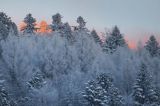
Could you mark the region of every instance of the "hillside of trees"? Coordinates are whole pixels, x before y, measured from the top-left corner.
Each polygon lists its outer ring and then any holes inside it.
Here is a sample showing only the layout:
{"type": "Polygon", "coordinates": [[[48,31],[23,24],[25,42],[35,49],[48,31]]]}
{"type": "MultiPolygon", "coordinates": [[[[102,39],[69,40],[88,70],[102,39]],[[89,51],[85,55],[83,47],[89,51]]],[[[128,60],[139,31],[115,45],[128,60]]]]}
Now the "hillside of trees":
{"type": "Polygon", "coordinates": [[[62,16],[58,13],[52,16],[52,24],[48,26],[50,33],[36,33],[36,20],[31,14],[27,14],[23,21],[26,25],[19,32],[16,25],[4,12],[0,12],[0,106],[160,106],[160,46],[154,35],[151,35],[144,47],[139,44],[136,50],[131,50],[117,26],[114,26],[111,32],[107,36],[104,43],[95,30],[89,31],[86,27],[86,23],[83,17],[79,16],[77,19],[78,26],[71,27],[68,23],[61,22],[62,16]]]}

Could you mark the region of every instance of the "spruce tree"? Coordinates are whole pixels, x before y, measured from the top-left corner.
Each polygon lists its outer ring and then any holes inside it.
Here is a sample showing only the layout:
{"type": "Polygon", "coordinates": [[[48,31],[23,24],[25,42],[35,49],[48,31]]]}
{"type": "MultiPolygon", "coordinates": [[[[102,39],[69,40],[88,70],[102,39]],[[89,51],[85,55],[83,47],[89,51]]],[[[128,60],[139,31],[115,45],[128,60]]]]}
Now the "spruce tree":
{"type": "Polygon", "coordinates": [[[10,30],[12,30],[14,35],[18,35],[18,30],[17,25],[13,22],[12,21],[10,30]]]}
{"type": "Polygon", "coordinates": [[[77,19],[77,23],[79,24],[78,27],[78,29],[85,29],[86,23],[84,19],[82,18],[84,17],[79,16],[77,19]]]}
{"type": "Polygon", "coordinates": [[[0,12],[0,21],[5,25],[8,30],[10,29],[10,26],[12,22],[10,17],[7,16],[4,12],[0,12]]]}
{"type": "Polygon", "coordinates": [[[160,88],[158,87],[156,87],[155,90],[156,94],[158,98],[157,101],[157,105],[160,106],[160,88]]]}
{"type": "Polygon", "coordinates": [[[110,35],[106,38],[106,41],[104,47],[104,51],[108,53],[113,53],[115,51],[117,51],[115,50],[119,47],[123,47],[127,45],[123,36],[120,32],[119,28],[116,26],[115,26],[112,31],[110,35]]]}
{"type": "Polygon", "coordinates": [[[13,30],[15,35],[19,34],[18,33],[17,27],[15,23],[11,21],[11,18],[7,16],[4,12],[0,12],[0,41],[2,39],[6,39],[8,35],[10,30],[12,29],[13,30]]]}
{"type": "Polygon", "coordinates": [[[158,56],[159,52],[159,48],[160,50],[159,45],[159,44],[155,37],[154,36],[153,34],[146,43],[146,46],[145,47],[148,52],[149,52],[152,57],[158,56]]]}
{"type": "Polygon", "coordinates": [[[4,24],[0,21],[0,40],[5,39],[6,39],[9,33],[8,30],[4,24]]]}
{"type": "Polygon", "coordinates": [[[10,106],[10,103],[8,94],[3,87],[0,86],[0,106],[10,106]]]}
{"type": "Polygon", "coordinates": [[[28,13],[30,14],[27,14],[23,21],[26,25],[25,26],[23,29],[21,29],[23,32],[23,34],[34,34],[36,29],[35,27],[36,23],[35,25],[36,19],[32,17],[32,14],[28,13]]]}
{"type": "Polygon", "coordinates": [[[11,106],[10,103],[11,102],[9,98],[8,92],[6,90],[5,85],[4,87],[5,83],[5,80],[3,79],[4,75],[3,77],[1,73],[0,75],[0,106],[11,106]]]}
{"type": "Polygon", "coordinates": [[[98,45],[102,46],[102,42],[96,31],[97,30],[93,30],[92,29],[91,34],[94,39],[95,43],[100,44],[98,45]]]}
{"type": "Polygon", "coordinates": [[[140,70],[137,76],[137,78],[135,84],[133,88],[134,88],[133,93],[134,105],[137,106],[143,106],[147,104],[151,105],[156,103],[158,97],[156,95],[156,91],[155,93],[154,89],[152,85],[152,81],[149,73],[147,70],[147,67],[143,62],[140,67],[140,70]]]}
{"type": "Polygon", "coordinates": [[[51,27],[52,31],[57,31],[63,29],[62,17],[61,14],[58,13],[52,16],[52,23],[51,27]]]}
{"type": "Polygon", "coordinates": [[[32,78],[28,83],[28,85],[30,88],[39,89],[43,87],[45,85],[44,76],[41,72],[36,72],[34,76],[32,78]]]}
{"type": "Polygon", "coordinates": [[[87,84],[88,86],[86,88],[85,93],[83,93],[83,97],[89,102],[91,106],[93,105],[94,106],[123,106],[124,104],[124,102],[122,96],[121,96],[119,91],[118,88],[116,88],[113,84],[113,79],[111,77],[104,73],[103,73],[99,75],[96,79],[97,80],[91,81],[87,84]],[[94,100],[98,100],[99,102],[99,104],[101,103],[104,105],[99,105],[95,105],[97,101],[94,100]]]}
{"type": "Polygon", "coordinates": [[[107,102],[108,101],[107,105],[110,106],[123,106],[124,105],[124,101],[123,98],[120,93],[118,88],[115,87],[113,83],[113,79],[111,77],[104,73],[100,74],[97,78],[97,83],[106,91],[106,95],[108,98],[107,102]]]}
{"type": "Polygon", "coordinates": [[[107,100],[106,91],[94,81],[90,81],[87,83],[87,87],[85,88],[85,92],[83,92],[83,97],[87,100],[87,104],[90,106],[106,106],[107,100]]]}
{"type": "Polygon", "coordinates": [[[121,96],[118,88],[117,88],[113,85],[112,84],[108,91],[109,102],[108,103],[109,106],[123,106],[124,104],[124,100],[122,96],[122,94],[121,96]]]}
{"type": "Polygon", "coordinates": [[[104,89],[107,91],[108,91],[108,90],[112,85],[113,79],[105,73],[101,73],[96,79],[98,84],[104,89]]]}
{"type": "Polygon", "coordinates": [[[67,23],[65,23],[63,27],[63,36],[66,38],[70,45],[71,44],[73,43],[75,38],[74,37],[72,33],[72,31],[70,25],[67,23]]]}

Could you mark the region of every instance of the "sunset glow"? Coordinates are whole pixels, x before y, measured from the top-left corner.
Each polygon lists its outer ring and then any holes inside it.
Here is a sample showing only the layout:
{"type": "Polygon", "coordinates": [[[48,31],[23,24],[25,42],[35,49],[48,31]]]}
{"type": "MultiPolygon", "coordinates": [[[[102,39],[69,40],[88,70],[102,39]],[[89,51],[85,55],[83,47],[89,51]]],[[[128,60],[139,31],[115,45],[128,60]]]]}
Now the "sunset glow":
{"type": "Polygon", "coordinates": [[[19,23],[18,28],[20,31],[23,30],[26,25],[23,21],[19,23]]]}
{"type": "Polygon", "coordinates": [[[129,41],[128,44],[129,48],[133,49],[137,49],[135,48],[137,47],[135,42],[133,41],[129,41]]]}
{"type": "Polygon", "coordinates": [[[36,32],[45,33],[51,32],[51,29],[48,28],[48,26],[47,22],[43,20],[44,21],[41,21],[38,25],[39,30],[36,32]]]}
{"type": "MultiPolygon", "coordinates": [[[[35,25],[36,31],[38,33],[47,33],[52,32],[50,31],[52,30],[47,27],[49,26],[45,20],[43,20],[39,23],[36,23],[36,27],[35,25]]],[[[24,22],[20,22],[19,26],[18,24],[18,28],[21,32],[23,30],[26,25],[24,22]]]]}

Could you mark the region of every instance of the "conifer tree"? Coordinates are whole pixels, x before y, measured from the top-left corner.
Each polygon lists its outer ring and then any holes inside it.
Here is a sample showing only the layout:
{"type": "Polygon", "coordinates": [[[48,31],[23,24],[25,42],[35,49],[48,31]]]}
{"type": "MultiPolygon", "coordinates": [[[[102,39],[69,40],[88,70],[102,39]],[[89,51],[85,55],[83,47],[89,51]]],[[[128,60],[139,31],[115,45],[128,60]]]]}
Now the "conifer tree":
{"type": "Polygon", "coordinates": [[[0,106],[10,106],[10,103],[8,94],[4,88],[4,86],[3,88],[0,84],[0,106]]]}
{"type": "Polygon", "coordinates": [[[11,21],[11,18],[7,16],[4,12],[0,12],[0,39],[6,39],[8,35],[10,30],[12,29],[13,30],[15,35],[19,34],[18,33],[17,27],[15,23],[11,21]]]}
{"type": "Polygon", "coordinates": [[[96,79],[98,84],[101,86],[102,86],[102,88],[106,90],[107,92],[108,90],[112,85],[113,79],[111,77],[104,73],[101,73],[96,79]]]}
{"type": "Polygon", "coordinates": [[[42,73],[38,72],[37,72],[28,83],[28,84],[30,88],[39,89],[45,85],[44,76],[42,73]]]}
{"type": "Polygon", "coordinates": [[[117,88],[113,85],[112,84],[108,91],[108,98],[109,98],[108,102],[109,100],[108,105],[111,106],[124,106],[124,100],[122,96],[122,94],[121,96],[118,88],[117,88]]]}
{"type": "Polygon", "coordinates": [[[1,73],[0,76],[0,106],[14,106],[12,105],[11,105],[11,101],[9,97],[8,93],[5,87],[5,80],[3,79],[4,75],[3,77],[1,73]]]}
{"type": "Polygon", "coordinates": [[[84,91],[83,96],[87,101],[89,103],[86,103],[90,106],[105,106],[107,102],[107,100],[106,91],[94,81],[90,81],[87,83],[87,87],[85,89],[85,93],[84,91]]]}
{"type": "Polygon", "coordinates": [[[140,70],[137,76],[136,82],[135,82],[133,94],[134,104],[136,106],[143,106],[147,104],[152,105],[156,103],[158,97],[156,96],[156,92],[155,92],[153,87],[151,78],[149,72],[147,71],[147,67],[143,62],[140,67],[140,70]]]}
{"type": "Polygon", "coordinates": [[[83,97],[90,103],[92,103],[92,105],[91,104],[89,105],[97,106],[123,106],[124,104],[124,102],[122,96],[121,96],[119,91],[118,88],[116,88],[113,84],[113,79],[106,74],[104,73],[100,74],[96,79],[97,80],[91,81],[89,82],[87,87],[86,88],[85,93],[83,93],[83,97]],[[96,105],[94,104],[95,100],[97,100],[98,98],[99,103],[101,103],[104,105],[96,105]]]}
{"type": "Polygon", "coordinates": [[[73,36],[71,28],[69,24],[67,23],[65,23],[63,29],[63,35],[67,40],[69,43],[70,44],[72,44],[74,41],[74,36],[73,36]]]}
{"type": "Polygon", "coordinates": [[[0,40],[5,39],[6,39],[8,34],[9,34],[8,30],[2,22],[0,20],[0,40]]]}
{"type": "Polygon", "coordinates": [[[92,30],[91,33],[92,37],[93,37],[95,42],[101,46],[102,46],[102,42],[96,31],[97,30],[92,30]]]}
{"type": "Polygon", "coordinates": [[[100,74],[97,78],[97,82],[106,92],[106,96],[108,97],[108,101],[107,105],[110,106],[123,106],[124,105],[124,101],[121,95],[120,94],[119,89],[114,86],[113,83],[113,79],[111,77],[104,73],[100,74]]]}
{"type": "Polygon", "coordinates": [[[52,31],[57,31],[63,29],[62,17],[61,14],[58,13],[52,16],[52,23],[51,27],[52,31]]]}
{"type": "Polygon", "coordinates": [[[146,43],[146,46],[145,47],[148,52],[149,52],[152,57],[158,56],[160,48],[159,49],[159,44],[155,37],[152,35],[146,43]]]}
{"type": "Polygon", "coordinates": [[[10,17],[7,16],[4,12],[0,12],[0,21],[5,25],[8,30],[10,29],[10,26],[12,22],[10,17]]]}
{"type": "Polygon", "coordinates": [[[104,51],[108,53],[113,53],[115,51],[117,51],[115,50],[119,47],[123,47],[127,45],[123,36],[120,32],[119,28],[116,26],[115,26],[112,31],[110,35],[106,38],[106,41],[104,47],[104,51]]]}
{"type": "Polygon", "coordinates": [[[35,25],[36,19],[32,17],[32,14],[28,13],[30,14],[27,14],[23,21],[24,21],[25,25],[26,24],[24,28],[20,29],[22,30],[24,34],[34,34],[36,29],[35,27],[36,23],[35,25]]]}
{"type": "Polygon", "coordinates": [[[85,21],[83,18],[84,17],[79,16],[77,19],[77,23],[79,24],[78,27],[78,29],[85,29],[86,22],[85,21]]]}

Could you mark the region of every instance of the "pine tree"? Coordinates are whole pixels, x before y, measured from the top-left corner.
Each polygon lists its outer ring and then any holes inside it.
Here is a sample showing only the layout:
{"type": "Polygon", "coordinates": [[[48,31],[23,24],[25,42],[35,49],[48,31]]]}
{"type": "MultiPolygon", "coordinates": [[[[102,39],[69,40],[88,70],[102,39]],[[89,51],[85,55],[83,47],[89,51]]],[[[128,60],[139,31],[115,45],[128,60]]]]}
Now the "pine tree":
{"type": "Polygon", "coordinates": [[[96,79],[97,80],[91,81],[89,82],[87,87],[86,88],[85,92],[83,96],[90,104],[92,106],[92,105],[95,106],[122,106],[124,105],[124,101],[121,95],[120,94],[119,90],[113,85],[113,79],[106,74],[104,73],[100,74],[96,79]],[[96,100],[99,99],[98,101],[100,101],[99,104],[102,103],[104,104],[102,105],[95,105],[95,100],[96,100]]]}
{"type": "Polygon", "coordinates": [[[112,86],[108,89],[108,98],[109,98],[108,102],[109,100],[108,105],[111,106],[123,106],[124,104],[124,100],[122,96],[121,97],[118,87],[117,89],[114,85],[110,85],[112,86]]]}
{"type": "Polygon", "coordinates": [[[61,18],[62,20],[62,18],[61,14],[58,13],[52,16],[52,23],[51,27],[52,31],[57,31],[63,29],[63,24],[61,18]]]}
{"type": "Polygon", "coordinates": [[[28,83],[29,87],[32,88],[39,89],[45,85],[44,76],[42,73],[38,72],[37,72],[28,83]]]}
{"type": "Polygon", "coordinates": [[[8,30],[4,24],[0,21],[0,40],[5,39],[6,39],[8,34],[9,34],[8,30]]]}
{"type": "Polygon", "coordinates": [[[142,63],[140,68],[140,72],[138,73],[136,81],[134,86],[133,97],[135,106],[142,106],[146,104],[150,104],[150,105],[154,104],[157,100],[158,97],[156,96],[156,92],[155,92],[153,87],[152,84],[150,75],[147,70],[147,66],[143,63],[142,63]]]}
{"type": "Polygon", "coordinates": [[[22,30],[24,34],[34,34],[36,29],[35,27],[36,23],[35,25],[36,19],[32,17],[32,14],[28,13],[30,14],[27,14],[23,21],[24,21],[25,25],[26,24],[24,28],[22,29],[20,30],[22,30]]]}
{"type": "Polygon", "coordinates": [[[83,18],[84,17],[79,16],[77,19],[77,23],[79,24],[78,29],[85,29],[86,22],[85,21],[83,18]]]}
{"type": "Polygon", "coordinates": [[[156,87],[155,90],[156,94],[158,98],[157,101],[158,99],[157,104],[159,106],[160,104],[160,88],[158,87],[156,87]]]}
{"type": "Polygon", "coordinates": [[[8,35],[11,28],[12,28],[12,29],[14,32],[16,36],[18,33],[17,27],[15,23],[11,21],[11,18],[7,16],[4,12],[0,12],[0,39],[6,39],[8,35]]]}
{"type": "Polygon", "coordinates": [[[123,47],[127,45],[125,41],[125,40],[120,32],[119,28],[116,26],[115,26],[112,31],[109,37],[107,38],[106,39],[105,46],[104,47],[104,51],[108,53],[113,53],[115,51],[117,51],[115,50],[119,47],[123,47]]]}
{"type": "Polygon", "coordinates": [[[17,25],[13,22],[12,21],[10,30],[12,30],[14,35],[18,35],[18,30],[17,25]]]}
{"type": "Polygon", "coordinates": [[[11,106],[10,103],[8,94],[4,88],[4,86],[3,88],[0,84],[0,106],[11,106]]]}
{"type": "Polygon", "coordinates": [[[106,106],[107,100],[107,96],[104,95],[106,95],[106,91],[94,81],[90,81],[87,83],[87,87],[86,88],[84,93],[83,91],[83,96],[87,101],[89,106],[106,106]]]}
{"type": "Polygon", "coordinates": [[[102,46],[102,42],[96,31],[97,30],[92,30],[91,33],[92,37],[93,37],[95,42],[101,46],[102,46]]]}
{"type": "Polygon", "coordinates": [[[3,77],[1,73],[0,76],[0,106],[10,106],[10,102],[8,94],[4,86],[5,80],[3,79],[4,75],[3,77]]]}
{"type": "Polygon", "coordinates": [[[124,105],[124,101],[121,95],[120,94],[119,89],[118,91],[118,87],[117,89],[113,84],[113,79],[111,77],[104,73],[100,74],[97,78],[97,83],[106,91],[106,95],[108,98],[108,104],[107,102],[108,106],[120,106],[124,105]]]}
{"type": "Polygon", "coordinates": [[[112,85],[113,79],[111,77],[104,73],[101,73],[96,79],[98,84],[104,89],[108,92],[108,90],[112,85]]]}
{"type": "Polygon", "coordinates": [[[148,52],[149,52],[152,57],[158,56],[159,52],[159,48],[160,49],[158,45],[159,45],[158,42],[154,36],[152,35],[146,43],[146,46],[145,47],[148,52]]]}
{"type": "Polygon", "coordinates": [[[10,26],[12,22],[10,17],[7,16],[4,12],[0,12],[0,21],[5,25],[8,30],[10,29],[10,26]]]}
{"type": "Polygon", "coordinates": [[[67,23],[65,23],[63,27],[63,36],[66,38],[70,45],[71,44],[73,43],[75,38],[74,37],[72,33],[72,31],[70,25],[67,23]]]}

